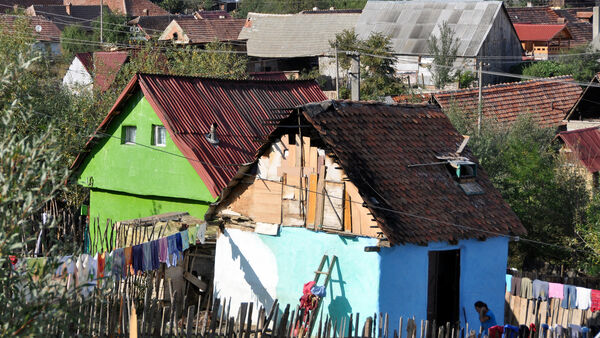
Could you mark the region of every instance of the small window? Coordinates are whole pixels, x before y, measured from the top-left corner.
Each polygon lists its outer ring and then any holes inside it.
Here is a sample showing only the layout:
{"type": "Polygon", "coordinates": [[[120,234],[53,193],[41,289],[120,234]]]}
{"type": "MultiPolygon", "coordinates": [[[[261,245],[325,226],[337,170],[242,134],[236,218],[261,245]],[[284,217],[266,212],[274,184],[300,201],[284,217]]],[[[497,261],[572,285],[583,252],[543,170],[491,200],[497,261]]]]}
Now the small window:
{"type": "Polygon", "coordinates": [[[166,144],[166,129],[164,126],[154,125],[153,128],[153,142],[152,144],[156,146],[165,146],[166,144]]]}
{"type": "Polygon", "coordinates": [[[136,140],[136,127],[134,126],[124,126],[122,130],[122,143],[125,144],[135,144],[136,140]]]}

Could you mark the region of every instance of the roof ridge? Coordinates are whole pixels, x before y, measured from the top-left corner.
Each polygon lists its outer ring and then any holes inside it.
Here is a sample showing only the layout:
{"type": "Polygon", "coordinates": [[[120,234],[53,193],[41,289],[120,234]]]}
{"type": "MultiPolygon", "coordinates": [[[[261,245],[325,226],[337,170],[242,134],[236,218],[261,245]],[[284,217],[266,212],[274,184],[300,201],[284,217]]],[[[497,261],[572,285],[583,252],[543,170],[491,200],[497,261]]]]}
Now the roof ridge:
{"type": "MultiPolygon", "coordinates": [[[[532,79],[525,81],[521,81],[507,82],[483,86],[482,90],[488,89],[503,88],[507,88],[510,86],[516,87],[517,86],[523,86],[536,83],[541,83],[545,82],[550,83],[561,83],[559,82],[546,80],[549,79],[566,79],[568,78],[573,79],[573,75],[561,75],[557,76],[549,77],[541,79],[532,79]]],[[[472,87],[474,88],[454,89],[456,90],[440,91],[432,95],[447,95],[457,93],[466,93],[470,91],[474,91],[479,89],[477,87],[472,87]]],[[[563,83],[573,83],[572,81],[563,83]]]]}
{"type": "Polygon", "coordinates": [[[288,83],[303,83],[301,82],[311,83],[316,80],[310,79],[286,80],[269,80],[246,78],[248,79],[233,79],[213,77],[186,75],[165,74],[157,73],[148,73],[142,72],[144,73],[136,73],[137,75],[142,76],[151,76],[183,78],[192,79],[216,80],[219,81],[244,82],[257,82],[261,83],[265,82],[288,83]]]}
{"type": "Polygon", "coordinates": [[[595,126],[591,127],[585,128],[565,131],[560,132],[559,135],[570,134],[575,134],[588,131],[600,129],[600,126],[595,126]]]}

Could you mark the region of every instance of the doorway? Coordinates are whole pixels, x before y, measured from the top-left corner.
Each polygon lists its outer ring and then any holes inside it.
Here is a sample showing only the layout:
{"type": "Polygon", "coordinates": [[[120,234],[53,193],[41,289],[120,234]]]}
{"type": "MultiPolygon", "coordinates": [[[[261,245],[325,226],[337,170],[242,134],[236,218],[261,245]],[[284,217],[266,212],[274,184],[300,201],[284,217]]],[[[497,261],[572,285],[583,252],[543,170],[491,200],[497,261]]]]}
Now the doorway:
{"type": "Polygon", "coordinates": [[[436,320],[438,325],[449,322],[454,324],[459,320],[460,308],[459,298],[460,282],[460,250],[447,250],[445,251],[430,251],[429,254],[428,290],[427,315],[429,321],[436,320]]]}

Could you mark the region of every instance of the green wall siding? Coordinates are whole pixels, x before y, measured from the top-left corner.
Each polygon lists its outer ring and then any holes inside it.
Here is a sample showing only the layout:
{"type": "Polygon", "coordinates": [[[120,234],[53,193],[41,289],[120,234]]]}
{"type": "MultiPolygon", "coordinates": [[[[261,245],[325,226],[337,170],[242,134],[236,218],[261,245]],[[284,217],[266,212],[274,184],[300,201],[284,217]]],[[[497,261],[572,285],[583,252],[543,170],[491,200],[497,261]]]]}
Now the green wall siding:
{"type": "Polygon", "coordinates": [[[202,201],[214,201],[213,197],[193,167],[176,146],[167,131],[166,146],[152,146],[152,139],[153,125],[163,125],[142,93],[139,91],[131,97],[120,114],[113,120],[107,133],[111,135],[95,146],[82,165],[78,181],[82,185],[102,189],[147,196],[158,196],[191,199],[202,201]],[[122,126],[136,126],[136,144],[121,144],[122,126]]]}

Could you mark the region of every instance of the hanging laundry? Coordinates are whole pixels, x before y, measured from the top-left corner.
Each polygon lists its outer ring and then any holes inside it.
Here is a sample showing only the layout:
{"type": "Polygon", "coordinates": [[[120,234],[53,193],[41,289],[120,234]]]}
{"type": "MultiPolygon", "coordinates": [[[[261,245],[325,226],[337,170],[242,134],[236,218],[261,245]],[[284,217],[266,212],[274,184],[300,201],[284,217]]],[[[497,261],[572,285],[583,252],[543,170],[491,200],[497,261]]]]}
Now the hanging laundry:
{"type": "Polygon", "coordinates": [[[575,286],[571,285],[564,285],[563,290],[563,300],[561,303],[561,307],[566,309],[569,308],[576,308],[577,295],[577,291],[575,286]]]}
{"type": "Polygon", "coordinates": [[[181,242],[181,236],[178,236],[174,234],[174,235],[169,236],[167,237],[168,247],[168,253],[167,262],[166,260],[167,267],[175,266],[177,265],[177,261],[181,253],[180,252],[177,243],[177,239],[178,237],[181,242]]]}
{"type": "Polygon", "coordinates": [[[528,277],[523,277],[521,280],[521,298],[532,299],[533,297],[533,292],[532,283],[531,279],[527,278],[528,277]]]}
{"type": "Polygon", "coordinates": [[[550,298],[554,298],[563,299],[563,294],[564,288],[563,284],[555,283],[549,283],[549,296],[550,298]]]}
{"type": "Polygon", "coordinates": [[[591,293],[591,299],[590,310],[593,312],[595,312],[600,310],[600,290],[592,290],[591,293]]]}
{"type": "Polygon", "coordinates": [[[206,222],[201,224],[198,226],[197,224],[198,229],[197,234],[197,242],[199,242],[201,244],[205,244],[205,237],[207,229],[207,225],[206,222]]]}
{"type": "Polygon", "coordinates": [[[65,273],[71,275],[75,272],[76,266],[75,262],[72,255],[68,255],[70,256],[65,256],[61,257],[58,261],[59,265],[55,272],[56,277],[57,276],[63,276],[65,273]]]}
{"type": "Polygon", "coordinates": [[[586,288],[582,287],[576,287],[577,298],[576,303],[577,309],[583,310],[587,310],[590,306],[591,300],[591,289],[586,288]]]}
{"type": "Polygon", "coordinates": [[[132,256],[132,247],[126,247],[128,248],[124,248],[124,259],[125,257],[124,266],[124,276],[128,276],[127,275],[131,270],[132,265],[133,261],[132,256]]]}
{"type": "Polygon", "coordinates": [[[537,300],[547,301],[548,300],[549,290],[549,283],[545,281],[542,281],[537,279],[532,282],[533,298],[537,300]]]}
{"type": "Polygon", "coordinates": [[[112,252],[106,253],[105,258],[105,262],[104,273],[105,277],[111,277],[112,275],[112,268],[114,257],[114,251],[110,251],[112,252]]]}
{"type": "Polygon", "coordinates": [[[103,253],[96,256],[98,257],[97,261],[98,267],[98,278],[104,278],[105,259],[105,253],[103,253]]]}
{"type": "Polygon", "coordinates": [[[168,244],[167,237],[165,237],[158,239],[159,250],[158,253],[158,258],[159,262],[164,263],[168,262],[167,261],[168,255],[168,244]]]}
{"type": "Polygon", "coordinates": [[[175,234],[176,244],[178,252],[178,259],[182,259],[183,257],[182,252],[183,254],[183,248],[182,237],[181,232],[179,232],[175,234]]]}
{"type": "Polygon", "coordinates": [[[513,276],[509,274],[506,274],[506,292],[511,292],[512,284],[512,278],[513,276]]]}
{"type": "Polygon", "coordinates": [[[180,232],[182,240],[182,252],[188,249],[189,247],[189,233],[187,229],[185,230],[180,232]]]}
{"type": "Polygon", "coordinates": [[[189,244],[191,245],[195,245],[196,243],[197,234],[199,227],[197,224],[196,226],[192,226],[188,228],[189,236],[189,244]]]}
{"type": "Polygon", "coordinates": [[[511,283],[511,294],[515,296],[520,296],[521,292],[521,279],[522,278],[513,276],[511,283]]]}
{"type": "Polygon", "coordinates": [[[118,279],[122,279],[124,275],[125,261],[124,253],[124,249],[123,248],[119,248],[115,250],[114,249],[113,255],[112,274],[114,278],[118,279]]]}
{"type": "Polygon", "coordinates": [[[132,264],[134,271],[135,274],[143,270],[143,249],[141,244],[132,247],[132,264]]]}
{"type": "Polygon", "coordinates": [[[151,244],[150,242],[146,242],[142,244],[143,256],[143,263],[142,268],[143,266],[143,271],[151,271],[152,269],[152,253],[151,244]]]}
{"type": "Polygon", "coordinates": [[[151,254],[152,266],[152,270],[156,270],[159,269],[160,265],[159,258],[159,240],[155,240],[151,242],[151,254]]]}
{"type": "Polygon", "coordinates": [[[97,259],[87,254],[82,254],[78,259],[76,264],[77,270],[77,274],[78,286],[80,287],[81,293],[83,297],[88,297],[92,293],[96,283],[97,269],[97,259]]]}

